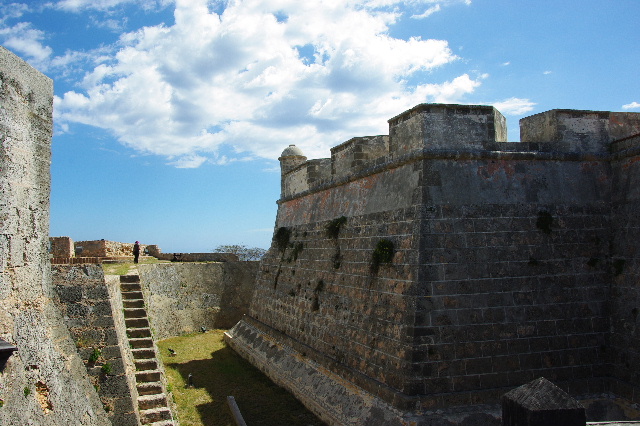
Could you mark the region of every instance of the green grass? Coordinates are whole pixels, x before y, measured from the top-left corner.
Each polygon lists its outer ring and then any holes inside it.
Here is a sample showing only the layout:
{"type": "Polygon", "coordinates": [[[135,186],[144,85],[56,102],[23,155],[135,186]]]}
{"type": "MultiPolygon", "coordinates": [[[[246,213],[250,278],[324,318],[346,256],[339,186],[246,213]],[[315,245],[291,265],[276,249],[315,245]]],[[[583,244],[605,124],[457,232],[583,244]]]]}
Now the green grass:
{"type": "Polygon", "coordinates": [[[321,426],[325,425],[289,393],[269,380],[264,374],[243,359],[224,343],[223,337],[224,330],[214,330],[203,333],[172,338],[157,342],[164,363],[169,383],[177,406],[181,426],[236,426],[227,404],[227,395],[234,397],[247,424],[253,426],[321,426]],[[193,374],[194,388],[186,387],[189,373],[193,374]],[[176,356],[171,356],[167,348],[176,350],[176,356]]]}
{"type": "MultiPolygon", "coordinates": [[[[124,262],[122,263],[112,263],[102,264],[103,270],[105,275],[124,275],[128,274],[129,270],[133,268],[136,264],[133,262],[124,262]]],[[[151,257],[144,257],[146,258],[141,258],[139,264],[149,264],[164,263],[168,263],[168,261],[164,261],[151,257]]]]}

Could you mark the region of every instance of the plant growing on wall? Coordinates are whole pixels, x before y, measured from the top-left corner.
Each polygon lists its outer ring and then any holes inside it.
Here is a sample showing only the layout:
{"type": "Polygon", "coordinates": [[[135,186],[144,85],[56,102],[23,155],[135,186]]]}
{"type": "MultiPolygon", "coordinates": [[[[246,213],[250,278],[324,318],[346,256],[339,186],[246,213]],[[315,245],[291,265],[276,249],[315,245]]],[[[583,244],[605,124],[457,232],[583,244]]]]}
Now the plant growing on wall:
{"type": "Polygon", "coordinates": [[[294,245],[293,243],[289,246],[293,248],[293,250],[289,258],[288,257],[288,262],[295,261],[296,261],[299,255],[302,251],[304,247],[303,242],[299,242],[294,245]]]}
{"type": "Polygon", "coordinates": [[[289,243],[291,235],[291,230],[285,227],[279,227],[274,236],[274,240],[279,250],[283,253],[286,249],[289,243]]]}
{"type": "Polygon", "coordinates": [[[112,364],[108,363],[105,363],[101,368],[101,372],[105,375],[109,375],[112,371],[112,364]]]}
{"type": "Polygon", "coordinates": [[[538,217],[536,223],[536,227],[546,234],[551,234],[552,231],[551,226],[553,222],[553,216],[549,212],[545,211],[538,211],[538,217]]]}
{"type": "Polygon", "coordinates": [[[313,297],[311,310],[315,312],[316,311],[318,311],[320,306],[319,301],[319,295],[323,290],[325,285],[323,280],[319,280],[313,292],[314,292],[314,296],[313,297]]]}
{"type": "Polygon", "coordinates": [[[347,219],[345,216],[341,216],[341,217],[334,219],[327,224],[326,229],[327,236],[334,239],[337,239],[339,235],[341,227],[346,223],[347,219]]]}
{"type": "Polygon", "coordinates": [[[326,226],[326,233],[328,237],[336,241],[336,250],[333,256],[332,261],[334,269],[339,269],[341,265],[342,256],[340,247],[337,241],[338,239],[341,228],[347,221],[347,219],[344,215],[340,217],[332,220],[326,226]]]}
{"type": "Polygon", "coordinates": [[[93,351],[88,360],[91,363],[95,363],[99,358],[102,355],[100,350],[98,348],[94,348],[93,351]]]}
{"type": "Polygon", "coordinates": [[[382,239],[378,241],[378,242],[372,254],[371,265],[371,269],[374,274],[378,272],[380,266],[384,264],[389,264],[392,262],[395,251],[393,242],[387,239],[382,239]]]}

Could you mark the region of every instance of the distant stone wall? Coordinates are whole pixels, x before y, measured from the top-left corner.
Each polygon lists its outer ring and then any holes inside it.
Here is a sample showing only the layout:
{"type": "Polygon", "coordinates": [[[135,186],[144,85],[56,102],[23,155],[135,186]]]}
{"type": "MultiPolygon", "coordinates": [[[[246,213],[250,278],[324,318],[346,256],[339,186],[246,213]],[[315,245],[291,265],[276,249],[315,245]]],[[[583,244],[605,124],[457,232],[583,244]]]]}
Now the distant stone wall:
{"type": "MultiPolygon", "coordinates": [[[[122,349],[119,343],[110,297],[101,265],[97,264],[88,264],[79,266],[63,265],[52,266],[52,282],[57,295],[54,299],[64,318],[82,360],[87,370],[91,382],[98,393],[113,426],[138,426],[138,420],[135,409],[136,391],[130,388],[122,349]]],[[[131,376],[135,371],[128,372],[131,376]]]]}
{"type": "Polygon", "coordinates": [[[73,240],[69,237],[49,237],[50,248],[49,252],[52,257],[65,258],[70,258],[75,256],[74,248],[74,244],[73,240]]]}
{"type": "MultiPolygon", "coordinates": [[[[129,256],[133,259],[133,249],[134,243],[125,243],[103,240],[96,240],[94,241],[79,241],[75,242],[75,251],[77,256],[88,257],[120,257],[129,256]]],[[[140,244],[140,254],[142,255],[147,245],[140,244]]]]}
{"type": "Polygon", "coordinates": [[[247,313],[252,299],[258,262],[222,262],[220,263],[182,263],[160,264],[142,264],[138,267],[147,305],[147,309],[155,339],[162,339],[187,333],[198,332],[203,325],[206,329],[229,328],[239,321],[242,316],[247,313]]]}
{"type": "Polygon", "coordinates": [[[153,256],[160,260],[165,260],[179,262],[238,262],[238,256],[232,253],[160,253],[156,252],[153,256]]]}
{"type": "Polygon", "coordinates": [[[0,166],[0,192],[2,196],[2,209],[0,213],[0,338],[18,347],[18,351],[12,355],[0,376],[0,424],[10,426],[30,425],[35,426],[107,426],[111,424],[93,387],[58,308],[50,298],[55,294],[52,287],[48,251],[50,174],[53,90],[52,81],[4,48],[0,47],[0,166]]]}

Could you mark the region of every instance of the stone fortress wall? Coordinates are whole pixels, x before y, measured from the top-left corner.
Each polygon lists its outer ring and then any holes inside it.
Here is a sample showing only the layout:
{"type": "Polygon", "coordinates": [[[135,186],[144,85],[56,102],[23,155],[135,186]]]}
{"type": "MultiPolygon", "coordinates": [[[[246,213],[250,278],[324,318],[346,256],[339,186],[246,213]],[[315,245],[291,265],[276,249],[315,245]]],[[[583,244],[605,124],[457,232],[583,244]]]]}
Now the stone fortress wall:
{"type": "Polygon", "coordinates": [[[282,189],[272,246],[262,261],[250,314],[227,334],[229,344],[293,393],[330,424],[462,424],[465,420],[496,424],[498,415],[484,404],[495,404],[506,391],[543,375],[576,396],[610,393],[636,404],[640,402],[639,266],[638,251],[638,161],[640,114],[565,110],[553,110],[521,120],[521,143],[505,142],[506,122],[493,107],[422,104],[389,120],[389,135],[355,138],[331,149],[331,159],[309,160],[293,145],[281,155],[282,189]]]}
{"type": "Polygon", "coordinates": [[[51,80],[34,69],[6,49],[0,48],[0,191],[3,195],[0,204],[0,338],[17,348],[3,367],[0,376],[0,425],[67,425],[106,426],[111,424],[92,385],[59,309],[53,301],[54,293],[48,256],[50,172],[53,88],[51,80]]]}
{"type": "Polygon", "coordinates": [[[255,279],[258,268],[258,262],[232,262],[148,264],[138,266],[147,305],[147,310],[154,333],[154,338],[159,340],[188,333],[200,332],[202,326],[206,329],[228,329],[238,322],[244,314],[248,313],[253,294],[255,279]]]}
{"type": "MultiPolygon", "coordinates": [[[[116,316],[122,309],[122,303],[115,304],[107,286],[103,270],[100,264],[84,264],[82,265],[52,265],[52,284],[55,290],[53,300],[60,311],[86,369],[91,383],[98,394],[111,423],[115,426],[135,426],[139,424],[136,403],[137,393],[132,378],[135,373],[135,367],[127,363],[126,346],[122,345],[118,335],[116,316]],[[106,366],[110,369],[107,375],[102,366],[106,366]]],[[[123,333],[124,329],[123,324],[119,324],[123,333]]]]}

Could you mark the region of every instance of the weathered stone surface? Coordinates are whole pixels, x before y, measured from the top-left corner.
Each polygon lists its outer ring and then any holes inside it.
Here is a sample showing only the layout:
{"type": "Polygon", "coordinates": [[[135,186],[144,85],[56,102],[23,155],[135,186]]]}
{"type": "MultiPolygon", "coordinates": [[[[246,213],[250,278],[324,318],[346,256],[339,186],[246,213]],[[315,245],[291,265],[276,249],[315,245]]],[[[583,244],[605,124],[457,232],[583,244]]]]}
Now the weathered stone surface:
{"type": "MultiPolygon", "coordinates": [[[[634,401],[638,394],[638,325],[637,254],[637,201],[640,197],[636,164],[640,146],[637,136],[613,143],[611,151],[602,148],[618,137],[640,132],[638,114],[563,112],[522,120],[529,138],[523,143],[504,143],[502,117],[490,107],[419,106],[390,120],[390,136],[355,138],[332,150],[331,176],[309,179],[312,162],[283,167],[283,185],[272,246],[261,263],[249,320],[265,325],[260,332],[295,349],[334,374],[398,409],[427,421],[429,410],[497,402],[507,390],[544,375],[577,395],[610,391],[634,401]],[[391,256],[382,263],[381,242],[391,256]],[[548,126],[536,133],[533,126],[548,126]]],[[[277,381],[281,370],[268,369],[277,381]]],[[[251,353],[249,337],[242,352],[251,353]]],[[[298,397],[314,400],[313,393],[298,397]]],[[[237,346],[230,332],[229,345],[237,346]]],[[[462,420],[446,417],[455,425],[462,420]]]]}
{"type": "Polygon", "coordinates": [[[102,268],[98,263],[91,265],[52,265],[52,281],[58,295],[54,300],[62,313],[87,370],[90,380],[103,402],[109,404],[108,416],[113,426],[120,426],[121,419],[136,415],[132,402],[136,397],[135,387],[131,386],[125,367],[123,350],[119,344],[109,294],[102,268]],[[106,376],[100,369],[107,365],[111,370],[106,376]]]}
{"type": "Polygon", "coordinates": [[[255,278],[258,266],[258,262],[222,262],[220,263],[186,264],[182,263],[139,265],[141,283],[147,296],[147,312],[151,320],[155,338],[160,339],[198,331],[203,326],[208,329],[232,327],[248,311],[253,295],[255,278]]]}
{"type": "Polygon", "coordinates": [[[0,204],[0,337],[18,346],[18,351],[12,355],[0,377],[0,425],[105,426],[110,425],[101,403],[90,382],[60,312],[50,298],[55,294],[51,282],[48,255],[49,206],[52,111],[53,90],[51,80],[34,69],[4,48],[0,47],[0,185],[2,196],[0,204]]]}

